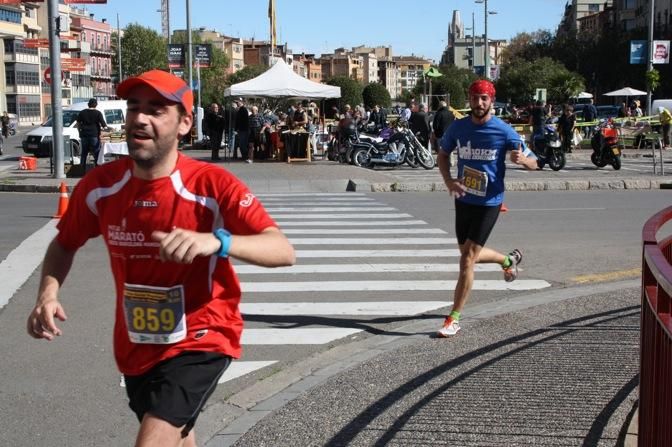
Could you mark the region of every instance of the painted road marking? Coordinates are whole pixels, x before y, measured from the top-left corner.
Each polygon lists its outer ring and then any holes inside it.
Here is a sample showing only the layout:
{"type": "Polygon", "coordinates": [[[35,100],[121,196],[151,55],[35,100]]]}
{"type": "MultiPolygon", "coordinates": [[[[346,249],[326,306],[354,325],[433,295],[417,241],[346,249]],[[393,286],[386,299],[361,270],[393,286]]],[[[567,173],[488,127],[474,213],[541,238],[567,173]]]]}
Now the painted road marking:
{"type": "Polygon", "coordinates": [[[430,311],[452,305],[451,301],[402,301],[398,302],[384,301],[377,302],[302,302],[280,303],[243,303],[239,306],[243,315],[275,315],[279,316],[296,315],[318,315],[359,316],[363,315],[382,316],[399,316],[418,315],[430,311]]]}
{"type": "MultiPolygon", "coordinates": [[[[289,267],[285,267],[269,268],[245,264],[243,265],[236,265],[234,268],[238,275],[255,274],[292,274],[315,273],[388,273],[411,272],[415,273],[432,272],[437,272],[452,273],[459,272],[459,264],[410,264],[328,264],[296,265],[289,267]]],[[[501,266],[494,264],[475,264],[475,272],[498,272],[502,270],[501,266]]]]}
{"type": "Polygon", "coordinates": [[[297,250],[295,253],[297,258],[366,258],[379,257],[383,258],[396,257],[460,257],[459,249],[450,249],[410,250],[400,250],[395,250],[297,250]]]}
{"type": "Polygon", "coordinates": [[[431,237],[421,238],[377,238],[373,237],[365,238],[328,238],[320,237],[318,238],[289,238],[290,242],[295,245],[375,245],[379,244],[383,245],[387,244],[392,245],[432,245],[449,244],[453,245],[457,244],[457,238],[435,238],[431,237]]]}
{"type": "MultiPolygon", "coordinates": [[[[397,280],[386,281],[356,280],[345,280],[343,281],[301,281],[256,283],[252,282],[242,282],[241,287],[244,293],[272,293],[295,292],[329,292],[362,291],[451,291],[455,289],[458,280],[409,280],[405,281],[397,280]]],[[[503,280],[474,280],[472,290],[534,290],[550,287],[549,283],[543,280],[519,280],[512,282],[507,282],[503,280]]]]}
{"type": "Polygon", "coordinates": [[[344,195],[348,197],[365,197],[365,194],[361,193],[297,193],[261,193],[259,194],[255,194],[255,196],[260,198],[271,197],[321,197],[344,197],[344,195]]]}
{"type": "Polygon", "coordinates": [[[413,216],[409,214],[403,213],[377,214],[370,213],[366,214],[353,213],[349,214],[348,213],[336,214],[327,214],[318,213],[314,214],[294,214],[273,216],[274,218],[283,219],[345,219],[343,218],[352,219],[370,219],[374,218],[379,219],[408,218],[412,218],[413,216]]]}
{"type": "Polygon", "coordinates": [[[25,283],[42,261],[45,255],[46,249],[51,241],[57,235],[56,224],[58,220],[52,218],[48,223],[25,239],[13,250],[8,255],[0,264],[0,296],[0,310],[6,305],[18,289],[25,283]]]}
{"type": "Polygon", "coordinates": [[[278,213],[295,212],[330,212],[334,211],[341,212],[355,212],[371,210],[376,212],[381,211],[397,211],[397,209],[393,207],[382,206],[372,207],[369,205],[358,207],[292,207],[270,208],[265,208],[268,212],[274,215],[278,213]]]}
{"type": "Polygon", "coordinates": [[[300,234],[305,235],[316,234],[324,236],[327,236],[339,234],[447,234],[447,232],[438,228],[414,229],[384,229],[343,229],[336,228],[332,229],[287,229],[282,231],[286,234],[300,234]]]}
{"type": "Polygon", "coordinates": [[[280,328],[245,329],[242,334],[241,343],[244,345],[312,345],[323,344],[352,335],[362,331],[362,329],[356,328],[322,328],[292,328],[291,330],[280,328]]]}
{"type": "Polygon", "coordinates": [[[586,275],[582,275],[571,278],[571,281],[579,284],[584,283],[595,282],[614,281],[623,279],[628,278],[637,277],[641,276],[641,268],[637,267],[629,270],[625,270],[612,272],[593,274],[586,275]]]}
{"type": "Polygon", "coordinates": [[[221,377],[218,382],[220,384],[224,383],[265,367],[277,363],[277,361],[242,361],[234,360],[221,377]]]}
{"type": "Polygon", "coordinates": [[[276,222],[280,227],[293,226],[332,226],[336,227],[349,226],[375,226],[377,227],[415,225],[428,225],[425,221],[420,220],[394,221],[396,220],[384,221],[364,221],[360,222],[344,221],[311,221],[287,222],[276,218],[276,222]]]}

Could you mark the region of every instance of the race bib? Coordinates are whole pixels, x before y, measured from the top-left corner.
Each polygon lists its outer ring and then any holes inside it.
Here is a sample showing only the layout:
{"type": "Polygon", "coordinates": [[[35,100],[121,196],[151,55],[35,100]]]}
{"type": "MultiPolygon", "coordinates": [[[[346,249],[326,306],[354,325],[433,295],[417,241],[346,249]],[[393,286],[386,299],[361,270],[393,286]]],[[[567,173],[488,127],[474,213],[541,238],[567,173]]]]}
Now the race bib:
{"type": "Polygon", "coordinates": [[[483,197],[486,196],[488,177],[486,173],[476,169],[464,165],[463,172],[463,179],[466,192],[474,195],[483,197]]]}
{"type": "Polygon", "coordinates": [[[140,285],[124,284],[124,309],[129,338],[133,343],[146,344],[172,344],[184,339],[186,335],[186,323],[184,309],[184,290],[182,285],[170,287],[157,287],[140,285]]]}

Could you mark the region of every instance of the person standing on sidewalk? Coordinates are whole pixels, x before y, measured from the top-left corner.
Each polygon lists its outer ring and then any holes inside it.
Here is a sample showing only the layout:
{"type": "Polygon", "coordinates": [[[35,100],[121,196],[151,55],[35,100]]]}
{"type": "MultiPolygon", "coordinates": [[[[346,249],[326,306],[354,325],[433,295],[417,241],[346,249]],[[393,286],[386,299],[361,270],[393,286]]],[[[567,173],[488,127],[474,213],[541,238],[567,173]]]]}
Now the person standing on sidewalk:
{"type": "Polygon", "coordinates": [[[432,148],[434,151],[438,151],[438,141],[440,141],[447,128],[451,125],[455,118],[454,114],[450,110],[446,101],[439,101],[439,108],[434,116],[432,126],[432,148]]]}
{"type": "Polygon", "coordinates": [[[117,364],[124,377],[130,406],[140,422],[136,446],[196,446],[193,424],[232,359],[240,356],[240,340],[243,324],[239,308],[241,292],[230,258],[268,267],[292,265],[296,259],[292,246],[248,188],[230,173],[216,165],[192,159],[178,152],[178,142],[192,127],[193,94],[183,80],[163,71],[153,70],[123,81],[117,88],[117,96],[129,100],[125,129],[130,156],[107,164],[82,179],[75,188],[67,211],[58,224],[58,234],[50,244],[44,259],[37,301],[27,321],[27,331],[33,338],[51,340],[62,334],[54,319],[65,321],[66,315],[58,296],[77,251],[89,239],[102,235],[107,247],[116,288],[116,313],[114,333],[114,351],[117,364]]]}
{"type": "Polygon", "coordinates": [[[469,298],[474,279],[475,263],[496,263],[502,265],[505,281],[510,282],[517,278],[518,266],[522,260],[522,252],[515,248],[507,256],[484,246],[498,218],[503,200],[506,152],[510,150],[510,161],[531,170],[537,169],[537,162],[532,152],[524,146],[522,139],[511,126],[491,114],[491,108],[495,98],[494,84],[486,80],[473,81],[469,89],[471,115],[456,121],[448,128],[441,139],[438,160],[439,169],[450,194],[455,197],[455,229],[461,255],[459,275],[454,294],[454,305],[437,334],[438,338],[455,335],[460,329],[459,320],[463,309],[469,298]],[[453,151],[457,151],[457,178],[453,177],[450,171],[450,156],[453,151]]]}
{"type": "MultiPolygon", "coordinates": [[[[239,98],[236,102],[238,107],[235,120],[236,142],[236,146],[240,149],[241,159],[247,160],[248,154],[249,128],[249,113],[247,108],[246,108],[242,98],[239,98]]],[[[237,152],[234,147],[232,159],[237,159],[237,152]]]]}
{"type": "Polygon", "coordinates": [[[88,101],[88,108],[80,111],[77,117],[77,125],[79,132],[81,147],[81,158],[80,163],[84,168],[84,175],[86,168],[87,155],[92,154],[94,161],[94,166],[97,165],[98,155],[100,147],[100,136],[102,129],[107,128],[107,125],[101,112],[96,109],[97,105],[97,100],[93,98],[88,101]]]}
{"type": "Polygon", "coordinates": [[[670,130],[672,123],[672,115],[668,109],[664,107],[658,107],[659,116],[659,120],[661,124],[661,129],[663,141],[663,148],[667,150],[670,146],[670,130]]]}

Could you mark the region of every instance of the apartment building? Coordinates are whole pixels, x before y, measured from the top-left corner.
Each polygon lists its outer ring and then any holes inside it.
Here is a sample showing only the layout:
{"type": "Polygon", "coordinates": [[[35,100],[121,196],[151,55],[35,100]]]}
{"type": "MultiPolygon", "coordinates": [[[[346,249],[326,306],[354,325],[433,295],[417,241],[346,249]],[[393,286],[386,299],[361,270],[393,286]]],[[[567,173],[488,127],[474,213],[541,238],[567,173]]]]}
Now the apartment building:
{"type": "Polygon", "coordinates": [[[419,79],[422,79],[424,71],[428,69],[431,65],[431,61],[424,58],[413,55],[409,56],[403,56],[393,57],[399,71],[399,86],[400,90],[412,90],[417,84],[419,79]]]}
{"type": "Polygon", "coordinates": [[[71,22],[70,28],[71,34],[79,45],[69,49],[73,57],[88,58],[87,70],[83,72],[72,72],[71,76],[75,75],[79,78],[77,83],[73,82],[73,102],[87,101],[92,97],[102,100],[112,99],[116,97],[115,89],[112,80],[112,61],[113,51],[111,45],[111,27],[104,18],[100,21],[94,19],[94,14],[88,14],[86,10],[76,8],[72,8],[70,12],[71,22]],[[90,83],[86,86],[86,78],[88,74],[90,83]],[[88,43],[89,54],[86,53],[86,48],[88,43]]]}
{"type": "MultiPolygon", "coordinates": [[[[245,66],[244,55],[244,44],[243,39],[225,35],[213,30],[207,30],[203,27],[199,29],[197,33],[201,41],[209,43],[223,51],[226,55],[228,60],[228,65],[226,71],[227,74],[231,74],[240,70],[245,66]]],[[[186,33],[186,30],[180,30],[176,32],[186,33]]]]}
{"type": "Polygon", "coordinates": [[[613,0],[570,0],[566,3],[564,14],[558,29],[558,34],[577,32],[580,30],[580,24],[579,20],[584,17],[599,13],[611,8],[613,4],[613,0]]]}
{"type": "Polygon", "coordinates": [[[324,79],[340,76],[344,76],[362,82],[364,81],[364,58],[360,55],[352,53],[344,48],[337,48],[333,54],[325,54],[321,55],[322,75],[324,79]]]}

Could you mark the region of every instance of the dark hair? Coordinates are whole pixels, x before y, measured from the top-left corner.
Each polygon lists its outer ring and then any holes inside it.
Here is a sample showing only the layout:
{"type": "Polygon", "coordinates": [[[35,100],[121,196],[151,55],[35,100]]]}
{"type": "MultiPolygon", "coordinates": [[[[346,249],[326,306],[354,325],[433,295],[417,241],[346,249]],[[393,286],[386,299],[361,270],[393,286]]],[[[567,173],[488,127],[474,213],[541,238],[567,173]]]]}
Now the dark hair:
{"type": "Polygon", "coordinates": [[[96,107],[98,103],[96,99],[95,98],[91,98],[88,102],[88,107],[96,107]]]}

